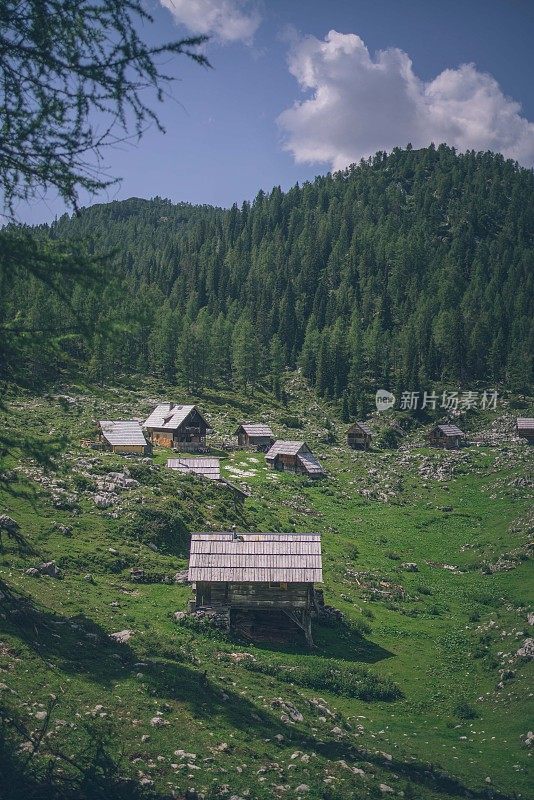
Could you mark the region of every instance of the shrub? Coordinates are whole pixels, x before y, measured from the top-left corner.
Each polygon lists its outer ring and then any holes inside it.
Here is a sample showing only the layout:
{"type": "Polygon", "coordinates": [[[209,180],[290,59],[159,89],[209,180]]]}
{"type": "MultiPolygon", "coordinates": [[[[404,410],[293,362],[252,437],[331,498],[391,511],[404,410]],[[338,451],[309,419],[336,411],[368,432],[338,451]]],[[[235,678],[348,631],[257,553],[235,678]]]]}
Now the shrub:
{"type": "Polygon", "coordinates": [[[326,690],[338,695],[369,701],[375,700],[390,701],[396,700],[402,697],[402,693],[398,686],[391,680],[379,677],[361,667],[349,667],[334,660],[326,662],[311,658],[304,664],[289,666],[271,662],[251,661],[242,661],[242,666],[249,671],[271,676],[288,683],[295,683],[307,688],[318,690],[326,690]]]}
{"type": "Polygon", "coordinates": [[[298,417],[290,415],[286,415],[280,418],[280,424],[293,429],[300,429],[304,426],[300,419],[298,417]]]}
{"type": "Polygon", "coordinates": [[[453,711],[454,715],[458,718],[464,720],[469,720],[476,719],[478,715],[477,711],[466,701],[462,699],[455,707],[453,711]]]}
{"type": "Polygon", "coordinates": [[[131,520],[126,523],[123,528],[124,535],[146,544],[154,544],[159,550],[180,555],[188,554],[189,536],[179,504],[174,501],[170,501],[159,506],[143,506],[136,509],[131,520]]]}
{"type": "Polygon", "coordinates": [[[430,596],[432,595],[432,590],[428,587],[424,585],[417,585],[416,589],[421,595],[430,596]]]}

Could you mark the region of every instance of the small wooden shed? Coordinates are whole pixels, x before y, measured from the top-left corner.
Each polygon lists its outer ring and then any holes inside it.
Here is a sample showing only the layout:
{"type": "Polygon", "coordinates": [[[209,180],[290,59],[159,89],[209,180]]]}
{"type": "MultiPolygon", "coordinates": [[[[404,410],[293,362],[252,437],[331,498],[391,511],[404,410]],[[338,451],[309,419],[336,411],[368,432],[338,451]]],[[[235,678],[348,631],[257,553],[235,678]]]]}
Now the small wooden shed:
{"type": "Polygon", "coordinates": [[[144,455],[150,452],[151,448],[144,435],[141,426],[139,422],[134,420],[122,421],[113,421],[105,420],[99,422],[100,432],[99,439],[104,449],[108,449],[120,454],[129,454],[144,455]]]}
{"type": "Polygon", "coordinates": [[[214,609],[228,618],[228,628],[244,628],[253,639],[255,632],[262,636],[278,632],[285,618],[304,633],[307,643],[312,646],[311,617],[318,611],[314,585],[323,581],[320,534],[303,534],[212,532],[192,534],[189,563],[188,579],[193,584],[194,598],[190,604],[191,610],[214,609]]]}
{"type": "Polygon", "coordinates": [[[534,444],[534,418],[517,418],[516,423],[516,429],[517,435],[526,439],[530,444],[534,444]]]}
{"type": "Polygon", "coordinates": [[[148,432],[151,443],[184,451],[201,452],[206,450],[206,433],[210,428],[209,423],[196,406],[192,405],[180,405],[172,403],[163,403],[158,405],[144,423],[144,427],[148,432]]]}
{"type": "Polygon", "coordinates": [[[289,471],[301,474],[305,474],[311,478],[320,478],[325,476],[326,474],[323,468],[308,446],[305,441],[290,441],[278,440],[272,446],[266,454],[266,461],[269,467],[276,470],[289,471]]]}
{"type": "Polygon", "coordinates": [[[347,443],[350,448],[357,449],[367,450],[370,448],[372,439],[372,432],[366,423],[362,422],[354,422],[349,428],[347,432],[347,443]]]}
{"type": "Polygon", "coordinates": [[[451,424],[438,424],[430,432],[428,436],[430,445],[441,447],[448,449],[456,449],[461,447],[465,438],[465,434],[455,425],[451,424]]]}
{"type": "Polygon", "coordinates": [[[271,447],[275,440],[272,430],[268,425],[261,423],[242,423],[235,432],[238,438],[238,446],[254,448],[258,451],[266,451],[271,447]]]}

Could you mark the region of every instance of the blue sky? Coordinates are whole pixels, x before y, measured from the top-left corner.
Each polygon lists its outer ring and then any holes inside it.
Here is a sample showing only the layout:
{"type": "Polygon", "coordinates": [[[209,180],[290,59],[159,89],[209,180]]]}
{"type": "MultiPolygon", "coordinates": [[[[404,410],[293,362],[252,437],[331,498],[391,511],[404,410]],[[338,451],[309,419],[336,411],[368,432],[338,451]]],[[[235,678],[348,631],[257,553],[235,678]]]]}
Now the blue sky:
{"type": "MultiPolygon", "coordinates": [[[[212,37],[205,50],[214,69],[203,69],[181,58],[166,66],[178,79],[172,88],[172,98],[158,109],[167,134],[149,130],[140,143],[106,151],[108,172],[123,179],[120,185],[95,199],[83,198],[84,203],[157,195],[179,201],[227,206],[254,197],[260,188],[287,187],[381,149],[444,140],[460,149],[496,149],[528,166],[534,166],[534,94],[531,83],[534,72],[534,3],[529,0],[317,0],[148,0],[155,22],[146,37],[157,41],[204,32],[212,37]]],[[[31,223],[49,221],[66,209],[51,192],[46,198],[17,208],[18,219],[31,223]]]]}

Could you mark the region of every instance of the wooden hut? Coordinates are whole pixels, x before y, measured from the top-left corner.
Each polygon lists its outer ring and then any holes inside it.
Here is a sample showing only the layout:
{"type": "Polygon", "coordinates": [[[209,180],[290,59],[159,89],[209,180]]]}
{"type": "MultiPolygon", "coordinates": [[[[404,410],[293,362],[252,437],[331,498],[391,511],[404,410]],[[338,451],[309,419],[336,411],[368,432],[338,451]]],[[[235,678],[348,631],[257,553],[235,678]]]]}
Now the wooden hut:
{"type": "Polygon", "coordinates": [[[201,452],[206,450],[206,434],[209,429],[209,423],[195,405],[179,405],[172,403],[163,403],[158,405],[147,419],[144,424],[152,443],[185,451],[201,452]]]}
{"type": "Polygon", "coordinates": [[[150,452],[151,448],[144,435],[140,423],[134,420],[122,421],[112,421],[106,420],[99,422],[100,431],[99,436],[99,440],[103,448],[121,454],[129,454],[144,455],[150,452]]]}
{"type": "Polygon", "coordinates": [[[228,619],[228,628],[246,630],[250,636],[276,634],[288,620],[304,633],[307,643],[312,646],[311,617],[318,610],[314,584],[322,582],[321,540],[318,534],[245,533],[223,532],[219,533],[193,533],[191,540],[188,579],[194,586],[194,597],[190,605],[191,610],[214,609],[228,619]]]}
{"type": "Polygon", "coordinates": [[[357,449],[367,450],[371,447],[372,432],[365,422],[354,422],[349,428],[347,432],[347,443],[350,448],[357,449]]]}
{"type": "Polygon", "coordinates": [[[242,423],[235,432],[238,438],[238,446],[253,448],[259,451],[266,451],[271,447],[275,440],[272,430],[268,425],[261,423],[242,423]]]}
{"type": "Polygon", "coordinates": [[[516,431],[517,435],[526,439],[530,444],[534,444],[534,418],[517,418],[516,423],[516,431]]]}
{"type": "Polygon", "coordinates": [[[434,427],[430,432],[428,436],[430,445],[441,447],[448,449],[457,449],[462,445],[465,435],[456,425],[450,424],[441,424],[434,427]]]}
{"type": "Polygon", "coordinates": [[[266,454],[266,461],[269,467],[276,470],[289,471],[301,474],[305,474],[312,478],[317,478],[324,477],[326,473],[317,459],[304,441],[286,441],[278,440],[272,446],[266,454]]]}

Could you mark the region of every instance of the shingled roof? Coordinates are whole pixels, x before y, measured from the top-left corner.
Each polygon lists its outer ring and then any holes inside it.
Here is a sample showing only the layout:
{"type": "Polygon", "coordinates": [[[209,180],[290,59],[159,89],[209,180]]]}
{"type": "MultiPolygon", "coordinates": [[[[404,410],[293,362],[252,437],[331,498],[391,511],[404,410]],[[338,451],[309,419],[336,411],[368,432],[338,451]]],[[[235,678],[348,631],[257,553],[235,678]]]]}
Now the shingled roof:
{"type": "Polygon", "coordinates": [[[192,405],[179,405],[170,402],[159,404],[145,421],[144,426],[149,429],[177,430],[180,426],[195,409],[209,428],[208,423],[196,406],[192,405]]]}
{"type": "Polygon", "coordinates": [[[349,428],[349,432],[353,430],[356,426],[357,427],[362,430],[365,434],[371,436],[373,435],[371,430],[366,423],[362,422],[354,422],[349,428]]]}
{"type": "Polygon", "coordinates": [[[299,441],[277,440],[271,447],[266,454],[266,459],[270,460],[275,458],[278,455],[297,455],[301,449],[305,447],[308,449],[306,443],[303,441],[299,441]]]}
{"type": "Polygon", "coordinates": [[[167,460],[167,467],[183,473],[191,473],[213,480],[220,480],[220,458],[187,458],[172,458],[167,460]]]}
{"type": "Polygon", "coordinates": [[[305,583],[322,582],[321,538],[319,534],[241,533],[222,532],[218,533],[192,533],[188,576],[189,582],[272,582],[305,583]]]}
{"type": "Polygon", "coordinates": [[[463,436],[465,435],[456,425],[450,424],[442,424],[435,426],[446,436],[463,436]]]}
{"type": "Polygon", "coordinates": [[[525,432],[530,432],[534,433],[534,418],[518,418],[516,423],[518,431],[525,432]]]}
{"type": "Polygon", "coordinates": [[[237,436],[240,430],[243,430],[248,436],[255,437],[270,437],[274,438],[273,433],[270,427],[263,423],[242,423],[235,432],[237,436]]]}
{"type": "Polygon", "coordinates": [[[147,442],[143,433],[140,423],[134,420],[122,421],[114,421],[104,420],[99,422],[103,437],[112,446],[125,446],[129,445],[136,446],[146,446],[147,442]]]}

